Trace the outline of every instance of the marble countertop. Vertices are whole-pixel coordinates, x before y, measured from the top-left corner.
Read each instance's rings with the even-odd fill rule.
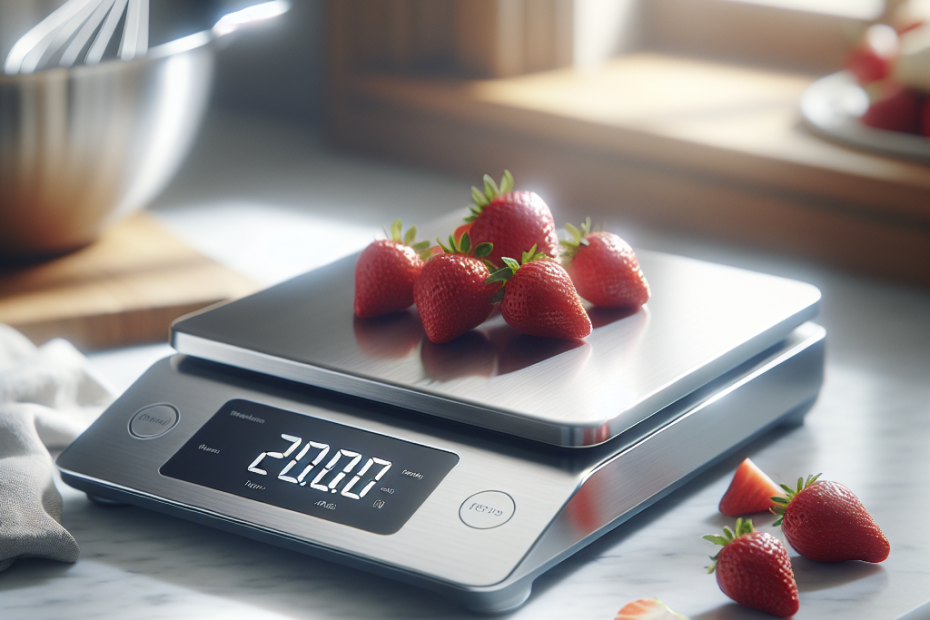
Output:
[[[771,618],[732,603],[703,570],[715,548],[700,537],[733,522],[716,511],[736,465],[747,455],[779,483],[817,472],[848,485],[863,501],[891,541],[891,556],[879,566],[858,562],[820,564],[802,559],[789,549],[799,586],[801,607],[795,618],[894,619],[930,599],[930,529],[924,525],[930,510],[930,293],[697,240],[629,227],[618,212],[604,222],[638,247],[646,247],[800,279],[818,286],[824,292],[820,322],[828,330],[826,377],[820,398],[801,427],[774,431],[710,468],[688,484],[538,578],[529,601],[508,619],[611,620],[626,601],[657,596],[693,620]],[[132,507],[106,508],[90,503],[83,494],[59,483],[65,504],[64,523],[81,545],[81,558],[75,565],[24,559],[0,575],[0,618],[139,619],[223,617],[227,619],[474,618],[437,594],[169,517]],[[181,174],[151,210],[163,223],[195,247],[267,285],[364,246],[385,222],[399,216],[410,224],[456,209],[467,200],[472,179],[449,178],[329,153],[308,130],[223,114],[213,114]],[[93,353],[92,360],[118,391],[126,388],[150,363],[173,352],[164,344]],[[759,529],[777,533],[768,515],[754,520]]]

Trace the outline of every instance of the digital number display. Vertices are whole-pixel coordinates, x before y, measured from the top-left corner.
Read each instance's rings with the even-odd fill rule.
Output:
[[[392,534],[401,528],[457,463],[459,457],[452,453],[363,430],[245,400],[234,400],[227,403],[202,426],[185,445],[161,467],[160,474],[235,495],[381,534]]]

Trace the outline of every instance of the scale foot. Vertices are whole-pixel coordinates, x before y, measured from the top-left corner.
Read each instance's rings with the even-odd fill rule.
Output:
[[[491,594],[476,594],[471,598],[460,601],[466,611],[479,615],[499,615],[514,611],[522,606],[530,596],[532,588],[532,583],[524,586],[516,584]]]
[[[130,505],[122,502],[101,497],[90,493],[85,493],[90,501],[98,505],[110,507],[123,507]]]
[[[807,412],[812,408],[816,400],[816,397],[803,403],[782,417],[779,425],[788,428],[795,428],[803,425]]]

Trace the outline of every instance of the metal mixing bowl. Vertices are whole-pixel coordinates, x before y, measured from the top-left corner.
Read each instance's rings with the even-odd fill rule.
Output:
[[[145,205],[163,189],[183,161],[202,120],[211,87],[216,39],[230,29],[212,28],[151,48],[145,57],[128,61],[111,60],[97,65],[50,69],[26,75],[0,75],[0,258],[24,258],[61,253],[90,243],[109,225]],[[17,38],[33,24],[25,24],[21,32],[10,40],[0,41],[3,58]]]

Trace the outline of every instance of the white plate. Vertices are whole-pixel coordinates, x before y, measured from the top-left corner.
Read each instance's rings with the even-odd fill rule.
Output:
[[[868,108],[868,97],[849,72],[844,71],[826,76],[813,83],[803,94],[800,101],[801,113],[806,124],[818,134],[855,147],[883,154],[930,162],[930,138],[908,134],[871,128],[861,124],[859,118]]]

